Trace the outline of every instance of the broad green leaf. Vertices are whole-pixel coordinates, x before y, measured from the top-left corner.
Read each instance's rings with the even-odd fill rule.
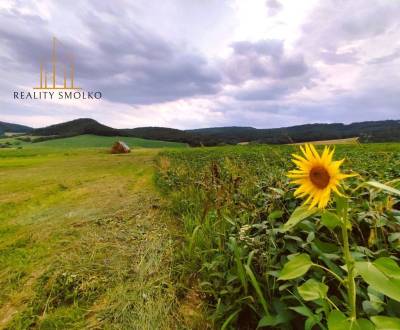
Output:
[[[350,329],[353,330],[374,330],[376,329],[373,323],[366,319],[357,319],[352,325],[350,322]]]
[[[306,301],[310,301],[319,299],[323,299],[326,297],[328,290],[328,286],[323,283],[319,282],[314,279],[309,279],[309,280],[305,282],[305,283],[298,287],[298,291],[302,298]]]
[[[334,254],[339,252],[339,248],[336,244],[320,241],[322,240],[316,239],[314,241],[315,246],[323,253],[326,254]]]
[[[283,226],[283,231],[287,231],[291,229],[303,220],[313,215],[318,212],[318,208],[314,208],[310,209],[308,205],[303,205],[298,207],[297,207],[292,214],[289,219]]]
[[[268,215],[268,220],[272,220],[281,218],[284,212],[281,210],[275,210]]]
[[[304,330],[312,330],[312,329],[314,325],[320,322],[321,318],[321,314],[314,314],[311,309],[310,309],[304,305],[300,306],[292,307],[289,307],[289,309],[293,310],[307,318],[304,325]]]
[[[347,319],[345,315],[341,312],[336,310],[334,310],[329,314],[328,319],[328,329],[331,330],[346,330],[350,329],[350,324]]]
[[[374,302],[366,300],[362,302],[362,306],[364,311],[367,315],[375,315],[381,313],[384,309],[381,304]]]
[[[285,321],[279,314],[277,315],[267,315],[262,318],[259,322],[257,327],[275,326],[277,325],[285,322]]]
[[[362,277],[372,288],[381,293],[397,301],[400,301],[400,280],[391,278],[387,276],[371,262],[356,262],[355,267],[357,271]]]
[[[376,330],[400,330],[400,318],[391,317],[385,316],[374,316],[372,317],[371,318],[372,322],[376,325]]]
[[[327,211],[325,211],[322,215],[321,219],[321,223],[328,228],[332,230],[337,226],[341,225],[340,224],[340,220],[339,217],[335,214],[331,212]]]
[[[366,184],[379,189],[382,190],[383,190],[389,193],[400,196],[400,190],[397,189],[381,183],[374,181],[367,181]]]
[[[373,262],[374,265],[387,276],[394,279],[400,279],[400,268],[394,260],[390,258],[386,257],[381,257]]]
[[[313,264],[308,254],[301,254],[294,257],[286,263],[280,273],[278,280],[287,280],[296,278],[301,276],[305,274]]]
[[[318,318],[315,316],[314,316],[311,318],[306,319],[304,326],[304,330],[312,330],[316,324],[320,321],[320,318]]]
[[[307,307],[303,305],[304,306],[289,307],[290,309],[295,311],[300,314],[307,317],[311,317],[313,316],[313,312]]]
[[[358,319],[353,322],[352,322],[348,319],[346,317],[342,312],[335,310],[329,314],[328,321],[328,329],[331,330],[375,330],[374,326],[369,320],[365,319]]]

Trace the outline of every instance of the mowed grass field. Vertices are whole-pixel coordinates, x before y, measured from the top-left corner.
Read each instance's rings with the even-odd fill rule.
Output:
[[[309,143],[311,143],[315,145],[328,145],[347,144],[359,144],[359,138],[357,137],[352,137],[354,138],[350,138],[331,140],[327,140],[313,141]],[[302,143],[294,143],[291,145],[300,145],[304,143]]]
[[[112,144],[117,141],[123,141],[128,144],[131,148],[156,148],[171,147],[175,148],[182,147],[187,147],[187,145],[183,143],[163,141],[142,139],[141,138],[117,136],[113,137],[92,135],[82,135],[73,137],[58,139],[54,139],[35,143],[25,142],[12,137],[0,139],[0,144],[8,142],[15,146],[15,147],[20,146],[24,148],[42,148],[46,147],[59,149],[62,148],[111,148]]]
[[[58,149],[36,147],[22,150],[4,149],[0,152],[0,329],[157,329],[161,323],[165,329],[174,328],[181,323],[177,310],[175,287],[171,278],[171,263],[173,250],[175,225],[164,212],[163,203],[153,185],[153,160],[158,150],[147,149],[135,150],[131,154],[111,155],[104,149]]]

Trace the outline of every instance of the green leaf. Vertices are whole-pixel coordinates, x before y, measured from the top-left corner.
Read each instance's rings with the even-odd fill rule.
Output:
[[[400,196],[400,190],[394,188],[378,182],[374,181],[367,181],[366,184],[381,190],[383,190],[391,194],[397,195]]]
[[[336,244],[320,241],[322,240],[316,239],[315,238],[314,243],[316,248],[321,252],[325,254],[334,254],[339,252],[339,248]]]
[[[336,195],[335,197],[336,205],[336,209],[339,216],[343,216],[343,215],[347,214],[348,206],[348,198],[347,198],[343,196]]]
[[[391,278],[386,275],[378,268],[374,264],[370,262],[356,262],[355,267],[357,271],[362,277],[372,288],[381,293],[397,301],[400,301],[400,280]]]
[[[248,284],[247,282],[245,270],[241,259],[241,253],[242,255],[240,248],[237,243],[235,239],[236,238],[231,237],[229,245],[230,249],[234,252],[234,257],[237,269],[237,273],[244,289],[246,295],[247,295],[248,289]]]
[[[339,226],[341,222],[337,215],[331,212],[327,211],[325,211],[322,215],[321,219],[321,223],[328,228],[332,230],[337,226]]]
[[[366,300],[362,302],[362,306],[364,311],[367,315],[375,315],[381,313],[384,309],[381,304],[374,302]]]
[[[221,330],[225,330],[233,319],[235,318],[240,311],[241,310],[238,310],[236,311],[229,316],[225,321],[221,327]]]
[[[255,276],[251,269],[248,265],[244,265],[244,267],[248,276],[249,276],[251,284],[252,284],[259,298],[260,302],[260,303],[262,306],[266,315],[269,315],[268,306],[261,289]]]
[[[381,257],[373,262],[374,265],[382,272],[387,276],[394,279],[400,279],[400,268],[394,260],[390,258],[386,257]]]
[[[293,310],[302,315],[306,317],[307,317],[304,327],[305,330],[312,330],[313,326],[321,321],[321,314],[314,314],[311,309],[310,309],[304,305],[301,306],[291,307],[288,308],[292,310]]]
[[[300,314],[307,317],[313,317],[313,312],[307,307],[303,305],[302,306],[290,307],[289,307],[290,309],[295,311]]]
[[[328,319],[328,329],[331,330],[346,330],[350,329],[350,324],[346,317],[342,312],[335,310],[329,314]]]
[[[400,320],[399,318],[383,316],[374,316],[372,317],[371,318],[372,322],[376,325],[376,330],[400,330]]]
[[[350,322],[351,326],[350,329],[353,330],[374,330],[376,329],[372,322],[366,319],[357,319],[352,325]]]
[[[296,278],[301,276],[305,274],[313,264],[308,254],[301,254],[294,257],[287,262],[284,266],[280,273],[278,280],[287,280]]]
[[[262,327],[271,326],[275,326],[277,325],[285,322],[285,321],[279,314],[277,315],[267,315],[262,318],[259,322],[257,328]]]
[[[273,220],[281,218],[284,213],[282,210],[275,210],[271,212],[268,216],[268,220]]]
[[[358,319],[353,322],[352,322],[348,319],[346,317],[342,312],[335,310],[329,314],[328,321],[328,329],[331,330],[375,330],[374,326],[369,320],[365,319]]]
[[[292,214],[289,219],[283,226],[283,231],[287,231],[291,229],[303,220],[313,215],[318,212],[318,208],[314,208],[310,209],[308,205],[303,205],[298,207],[297,207]]]
[[[309,280],[305,282],[305,283],[298,287],[298,291],[302,298],[306,301],[310,301],[319,299],[323,299],[326,297],[328,290],[328,286],[323,283],[319,282],[314,279],[309,279]]]

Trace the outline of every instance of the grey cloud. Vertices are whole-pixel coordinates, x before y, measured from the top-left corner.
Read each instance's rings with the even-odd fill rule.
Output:
[[[319,53],[319,56],[321,60],[328,64],[335,64],[352,63],[356,63],[359,61],[359,57],[357,55],[355,51],[350,51],[342,53],[338,53],[338,49],[332,50],[327,50],[325,49]]]
[[[163,39],[128,20],[124,21],[119,17],[104,19],[102,15],[98,15],[95,8],[91,8],[90,15],[84,11],[81,17],[90,36],[90,46],[86,46],[73,40],[62,40],[63,44],[74,52],[76,67],[76,81],[86,88],[102,90],[104,97],[116,102],[124,102],[132,104],[143,104],[173,100],[185,97],[203,95],[217,92],[221,78],[218,70],[203,56],[174,43]],[[16,62],[22,63],[34,73],[38,71],[38,62],[44,58],[49,58],[51,51],[51,31],[42,27],[47,25],[42,21],[13,11],[13,13],[1,14],[2,19],[7,19],[10,24],[3,24],[0,28],[0,38],[14,57]],[[27,22],[25,29],[12,29],[15,21]],[[26,31],[27,29],[35,31],[40,28],[42,32],[36,37]],[[102,12],[108,8],[101,7]],[[115,14],[110,10],[110,16]]]
[[[369,62],[368,60],[368,64],[381,64],[390,62],[396,60],[400,58],[400,48],[398,48],[390,54],[380,57],[372,59]]]
[[[240,87],[234,92],[231,93],[234,98],[241,101],[268,101],[275,100],[284,103],[287,96],[304,88],[307,89],[315,86],[314,78],[317,78],[317,72],[311,71],[304,76],[288,78],[279,80],[274,80],[260,81],[253,85]]]
[[[257,42],[241,41],[236,42],[231,45],[232,49],[234,50],[234,54],[239,55],[249,56],[253,55],[260,56],[258,55],[270,56],[274,58],[280,58],[283,54],[283,40],[271,39],[269,40],[262,40]]]
[[[400,1],[382,0],[373,1],[367,5],[364,0],[354,0],[350,1],[344,0],[326,0],[320,2],[303,25],[302,29],[303,36],[298,47],[302,47],[315,49],[316,46],[320,48],[335,49],[350,42],[374,37],[383,34],[391,29],[399,27],[400,5]]]
[[[226,75],[232,83],[240,83],[248,80],[266,78],[281,79],[299,76],[306,74],[309,69],[302,55],[286,55],[284,51],[284,45],[282,40],[262,40],[254,43],[245,41],[241,42],[237,42],[232,45],[233,53],[224,63],[224,70]]]
[[[268,9],[268,14],[271,16],[273,16],[280,12],[283,6],[282,5],[279,1],[275,0],[267,0],[266,3],[266,5]]]
[[[296,89],[295,86],[288,84],[280,83],[274,82],[276,83],[260,85],[255,88],[246,89],[242,89],[235,93],[235,99],[245,101],[266,100],[276,100]]]
[[[232,46],[233,54],[224,62],[224,71],[228,79],[229,83],[238,86],[232,94],[236,99],[244,101],[265,100],[276,100],[294,92],[310,84],[311,78],[315,76],[316,72],[306,64],[304,57],[300,54],[286,54],[282,40],[263,40],[256,42],[243,41],[234,43]],[[249,85],[244,83],[250,80],[257,83]]]

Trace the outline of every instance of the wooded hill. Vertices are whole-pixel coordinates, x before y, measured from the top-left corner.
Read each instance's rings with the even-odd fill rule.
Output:
[[[9,123],[4,122],[0,121],[0,136],[7,132],[18,133],[28,133],[34,130],[33,129],[33,128],[27,126]]]
[[[210,146],[226,144],[235,144],[243,142],[281,144],[326,140],[341,139],[355,137],[359,137],[361,142],[389,142],[400,141],[400,120],[371,121],[348,124],[335,123],[331,124],[311,124],[280,128],[268,129],[258,129],[250,127],[219,127],[188,130],[182,130],[160,127],[145,127],[129,129],[116,129],[103,125],[92,119],[82,118],[71,121],[33,130],[32,135],[41,136],[40,140],[52,138],[70,137],[85,134],[92,134],[104,136],[128,136],[156,140],[180,142],[187,143],[192,146]],[[15,127],[20,125],[10,126]]]

